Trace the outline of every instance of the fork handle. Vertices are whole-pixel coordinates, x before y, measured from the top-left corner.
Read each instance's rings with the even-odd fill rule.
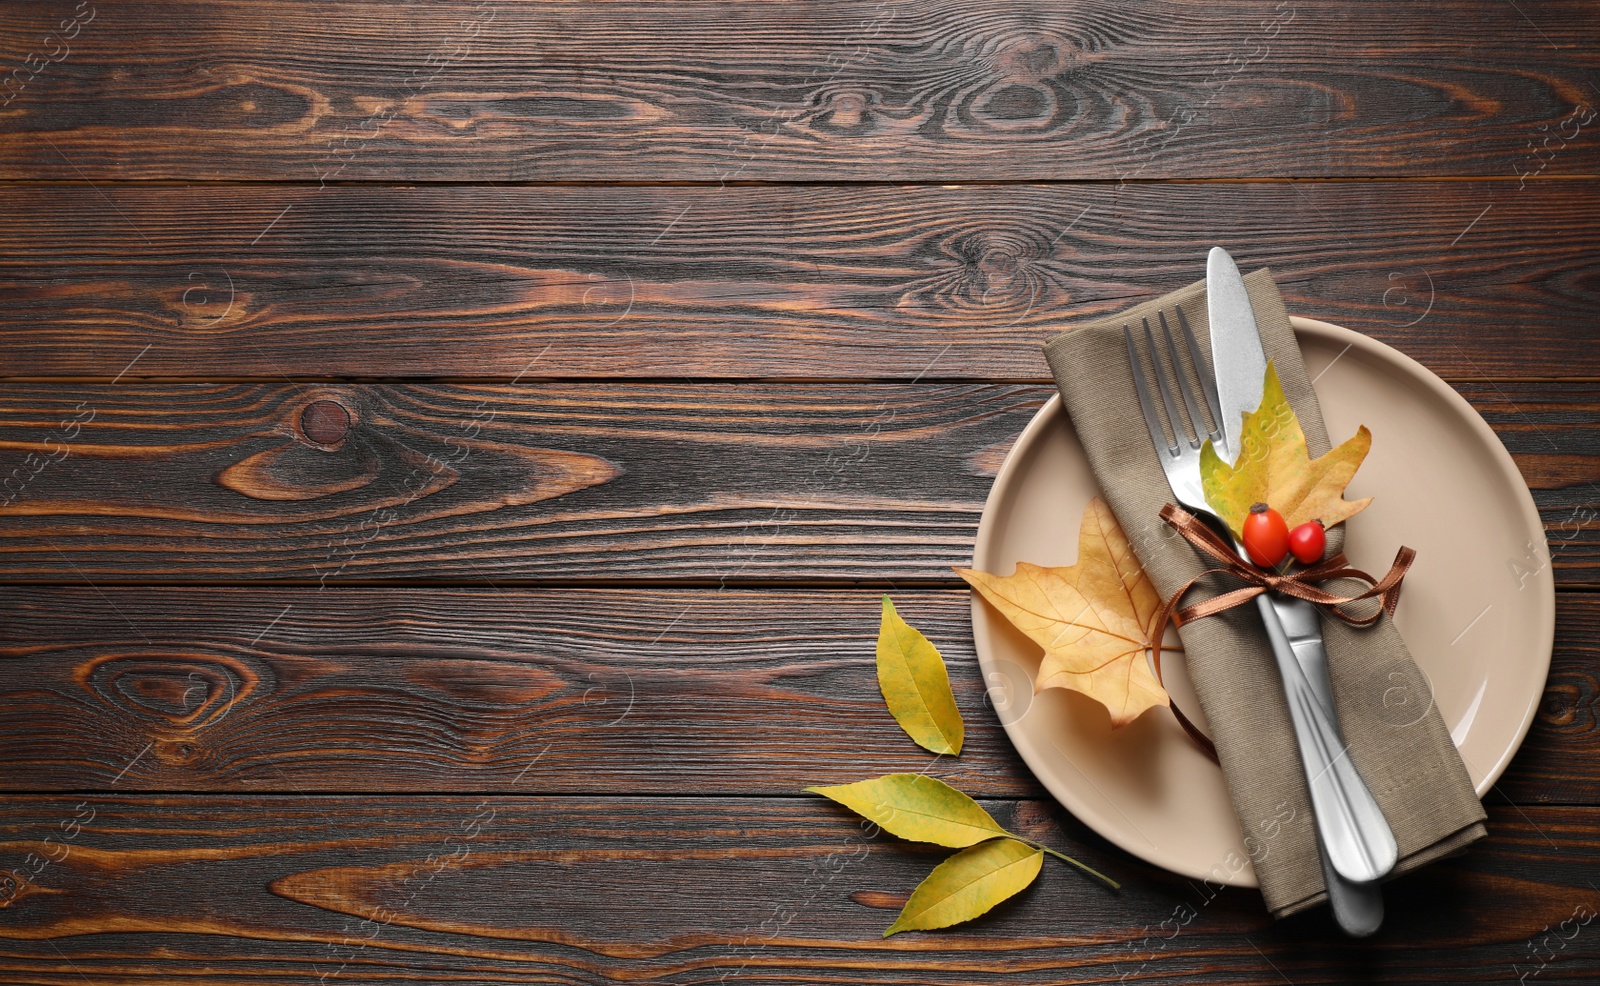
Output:
[[[1264,593],[1256,598],[1282,679],[1293,728],[1306,775],[1314,818],[1332,869],[1353,883],[1371,883],[1390,873],[1397,860],[1398,850],[1391,828],[1348,755],[1347,747],[1322,709],[1293,652],[1292,646],[1268,597]]]
[[[1318,852],[1331,911],[1339,927],[1349,936],[1359,938],[1370,936],[1381,926],[1385,914],[1381,883],[1357,883],[1346,880],[1333,868],[1320,832],[1318,836]]]

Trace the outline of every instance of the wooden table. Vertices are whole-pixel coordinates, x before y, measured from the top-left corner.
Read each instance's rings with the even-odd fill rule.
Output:
[[[1585,0],[1128,4],[1066,0],[570,3],[12,0],[0,17],[6,76],[0,84],[0,461],[9,475],[0,515],[1,805],[0,978],[9,983],[652,983],[1581,982],[1599,973],[1600,815],[1600,601],[1600,273],[1600,10]],[[1211,243],[1273,270],[1292,311],[1348,325],[1397,347],[1455,383],[1516,455],[1551,535],[1507,566],[1553,567],[1561,590],[1550,686],[1527,744],[1487,801],[1493,835],[1466,855],[1393,885],[1387,927],[1365,945],[1342,939],[1323,911],[1271,924],[1253,891],[1208,892],[1119,852],[1059,808],[1027,773],[984,705],[961,583],[985,494],[1010,443],[1051,390],[1038,345],[1059,327],[1195,280]],[[973,926],[882,940],[879,934],[937,855],[884,837],[864,842],[847,814],[799,789],[929,765],[881,708],[872,660],[883,591],[944,650],[969,727],[966,753],[939,773],[979,797],[1002,822],[1124,879],[1114,894],[1053,863],[1036,886]]]

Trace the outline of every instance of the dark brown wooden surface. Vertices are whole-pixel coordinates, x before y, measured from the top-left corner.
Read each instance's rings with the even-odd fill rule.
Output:
[[[0,980],[10,983],[917,983],[1560,983],[1600,974],[1600,516],[1600,9],[1585,0],[1440,3],[785,2],[27,2],[0,13]],[[1014,437],[1051,392],[1038,345],[1054,331],[1197,279],[1212,243],[1274,271],[1290,309],[1378,337],[1446,377],[1487,420],[1517,461],[1544,518],[1559,597],[1551,678],[1525,745],[1487,799],[1492,835],[1466,854],[1394,883],[1384,930],[1364,944],[1342,938],[1323,908],[1273,925],[1253,891],[1213,892],[1114,849],[1046,797],[986,707],[960,582],[988,487]],[[1113,894],[1052,861],[1037,885],[973,926],[879,938],[938,854],[878,837],[800,787],[931,766],[882,709],[871,650],[883,591],[944,650],[968,728],[965,754],[933,771],[977,795],[1002,822],[1118,876]]]
[[[1431,983],[1508,982],[1539,968],[1538,982],[1585,982],[1600,974],[1600,958],[1588,942],[1600,897],[1588,879],[1600,841],[1595,809],[1490,806],[1493,841],[1394,886],[1385,935],[1363,946],[1342,941],[1323,910],[1271,924],[1254,893],[1184,879],[1128,859],[1050,803],[1028,799],[984,802],[1001,823],[1124,877],[1124,890],[1110,893],[1053,861],[1035,885],[966,932],[879,937],[911,889],[945,853],[861,834],[843,810],[815,799],[675,798],[127,796],[12,797],[0,810],[12,840],[0,844],[0,861],[56,858],[17,888],[0,931],[0,973],[12,981],[184,982],[200,967],[219,983],[270,976],[273,982],[665,982],[674,984],[828,982],[1172,982],[1184,978],[1255,984],[1412,980]],[[59,822],[83,818],[68,841]]]
[[[804,786],[928,768],[931,757],[906,741],[878,694],[873,654],[880,609],[875,593],[849,590],[473,589],[111,588],[15,587],[0,632],[0,667],[12,689],[0,728],[0,789],[34,791],[142,790],[161,791],[342,792],[358,762],[362,790],[513,794],[794,795]],[[1549,686],[1532,731],[1497,793],[1520,804],[1600,805],[1599,681],[1600,595],[1563,595]],[[937,764],[935,774],[978,796],[1044,797],[1009,745],[993,711],[972,648],[969,595],[963,591],[895,591],[900,612],[933,639],[947,660],[968,728],[962,756]]]
[[[0,369],[5,376],[300,378],[751,378],[1048,380],[1038,345],[1060,329],[1198,278],[1208,245],[1226,241],[1247,268],[1272,267],[1291,311],[1353,327],[1397,347],[1447,378],[1600,376],[1600,347],[1571,344],[1575,333],[1593,338],[1594,259],[1600,252],[1600,181],[1496,181],[865,187],[370,187],[0,185],[0,290],[9,316]]]
[[[1009,445],[1054,389],[1023,384],[798,384],[762,383],[390,385],[341,383],[205,384],[188,383],[12,384],[0,393],[0,447],[35,458],[7,488],[17,494],[0,518],[5,580],[127,582],[292,580],[321,586],[408,579],[501,583],[691,581],[718,586],[755,582],[864,581],[960,586],[950,567],[968,563],[989,485]],[[1562,584],[1600,585],[1600,384],[1503,381],[1462,384],[1513,453],[1550,525],[1551,560]],[[312,407],[331,407],[346,429],[336,443],[318,446],[305,435],[304,418]]]
[[[36,41],[72,10],[68,4],[17,3],[0,38],[9,52],[39,52],[45,66],[7,109],[14,138],[0,145],[0,176],[29,178],[512,181],[1141,179],[1293,176],[1512,175],[1534,171],[1533,147],[1583,105],[1595,102],[1597,11],[1584,0],[1516,5],[1460,0],[1422,5],[1365,2],[1153,4],[1047,0],[987,0],[956,7],[930,0],[722,3],[386,2],[310,4],[279,0],[179,2],[98,3],[61,62],[49,62],[63,46]],[[1546,170],[1565,175],[1600,172],[1600,143],[1556,139],[1562,150]]]

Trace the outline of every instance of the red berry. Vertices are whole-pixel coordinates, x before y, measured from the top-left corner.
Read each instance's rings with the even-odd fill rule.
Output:
[[[1286,523],[1280,514],[1266,504],[1258,502],[1252,506],[1242,528],[1243,541],[1248,555],[1256,565],[1265,568],[1274,568],[1286,558],[1289,552],[1289,536]]]
[[[1310,565],[1322,560],[1326,547],[1326,531],[1320,520],[1312,520],[1295,527],[1288,535],[1288,545],[1290,551],[1300,563]]]

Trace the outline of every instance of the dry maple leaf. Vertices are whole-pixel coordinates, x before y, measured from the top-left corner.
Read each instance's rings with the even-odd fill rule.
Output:
[[[969,569],[955,570],[1014,626],[1045,649],[1035,688],[1063,687],[1083,693],[1107,707],[1113,729],[1128,724],[1149,708],[1169,705],[1169,698],[1154,675],[1146,656],[1162,600],[1138,561],[1126,536],[1106,503],[1097,497],[1086,507],[1080,526],[1078,563],[1068,567],[1048,568],[1022,562],[1011,576],[997,576]]]
[[[1328,528],[1347,519],[1370,504],[1371,497],[1355,501],[1343,500],[1343,492],[1371,447],[1371,434],[1363,425],[1356,435],[1315,460],[1309,458],[1304,433],[1284,394],[1274,367],[1268,362],[1261,406],[1243,416],[1238,462],[1231,467],[1217,455],[1209,439],[1201,450],[1201,474],[1207,502],[1238,536],[1252,503],[1264,502],[1280,512],[1290,530],[1315,518]]]

